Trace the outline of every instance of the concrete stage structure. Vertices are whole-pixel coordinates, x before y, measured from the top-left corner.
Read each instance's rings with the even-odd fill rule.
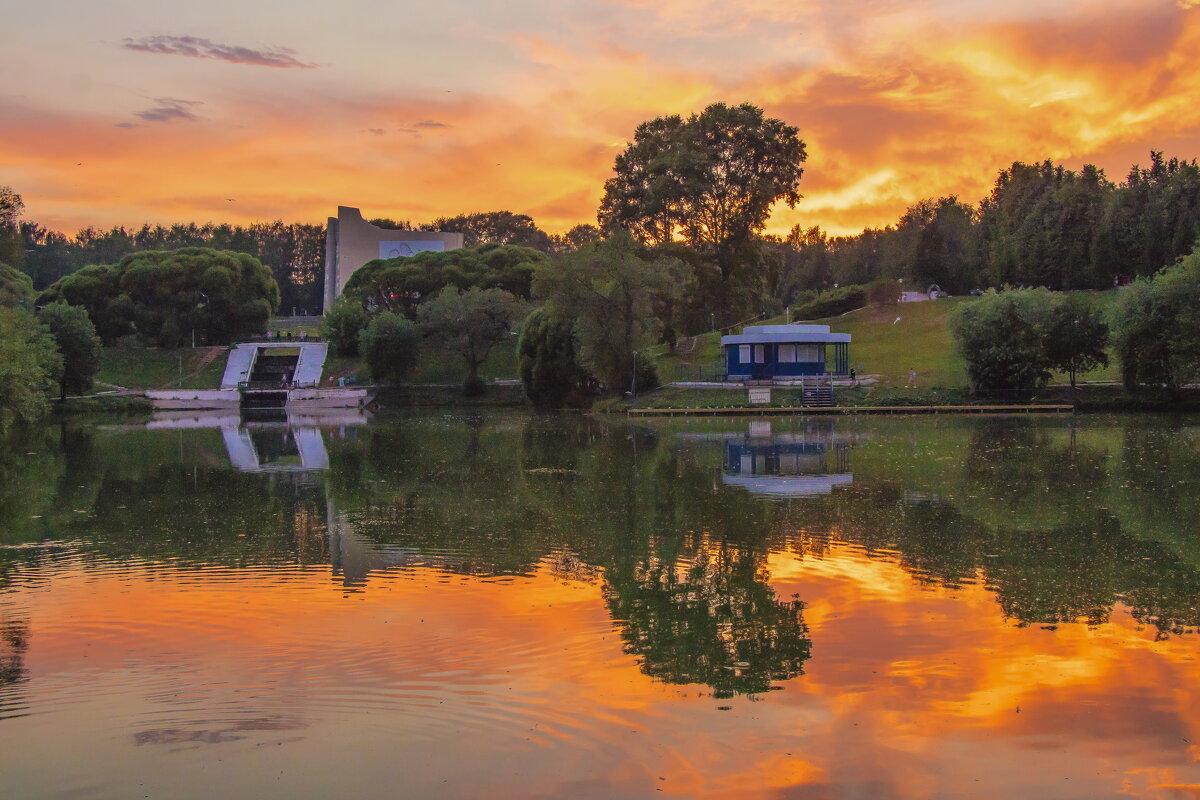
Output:
[[[325,254],[324,309],[329,309],[336,297],[340,296],[351,274],[366,263],[376,259],[410,256],[423,251],[443,251],[463,248],[463,233],[400,230],[379,228],[365,221],[358,208],[338,206],[338,217],[328,217]]]

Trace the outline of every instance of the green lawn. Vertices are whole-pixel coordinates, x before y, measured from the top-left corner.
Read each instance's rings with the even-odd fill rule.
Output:
[[[173,388],[198,389],[215,389],[219,387],[225,364],[227,347],[180,348],[175,350],[144,347],[111,347],[104,349],[98,374],[96,390],[103,391],[113,386],[139,390]]]

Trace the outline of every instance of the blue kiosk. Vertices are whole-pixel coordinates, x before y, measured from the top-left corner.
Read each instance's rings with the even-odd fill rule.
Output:
[[[797,378],[825,375],[843,376],[849,374],[848,346],[851,340],[850,334],[831,333],[829,326],[819,325],[788,324],[746,326],[741,334],[722,336],[721,343],[724,352],[727,380],[765,380]]]

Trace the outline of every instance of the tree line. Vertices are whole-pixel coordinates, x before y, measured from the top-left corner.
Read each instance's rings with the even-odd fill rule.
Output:
[[[1119,185],[1109,180],[1101,169],[1089,164],[1077,172],[1047,160],[1040,163],[1016,162],[999,172],[990,194],[973,207],[954,196],[923,200],[909,207],[894,226],[866,230],[855,236],[830,237],[818,228],[795,227],[786,238],[777,242],[784,260],[778,292],[785,301],[800,290],[824,287],[832,283],[856,284],[887,277],[920,290],[934,283],[950,294],[1001,286],[1043,286],[1053,290],[1109,288],[1139,276],[1149,276],[1191,251],[1200,232],[1200,170],[1195,159],[1187,161],[1151,151],[1149,167],[1133,166]]]
[[[359,351],[367,327],[386,314],[388,336],[438,335],[463,356],[469,384],[477,390],[480,359],[531,307],[541,311],[520,348],[524,373],[584,377],[569,388],[559,385],[547,396],[572,395],[601,386],[612,392],[654,383],[649,348],[796,306],[798,319],[840,313],[867,302],[889,302],[903,289],[936,284],[952,294],[1002,285],[1094,290],[1152,275],[1190,251],[1200,230],[1200,167],[1153,151],[1149,167],[1134,166],[1119,185],[1089,164],[1077,172],[1051,162],[1016,163],[1000,171],[990,194],[973,207],[953,196],[919,201],[892,226],[868,229],[855,236],[832,237],[815,227],[796,226],[785,238],[764,233],[771,211],[780,203],[797,204],[808,150],[797,129],[751,105],[715,104],[691,116],[669,115],[642,123],[614,164],[594,224],[579,225],[561,236],[547,235],[529,216],[502,211],[443,217],[421,225],[387,219],[370,220],[383,227],[463,231],[466,247],[460,251],[370,262],[351,277],[343,304],[326,310],[326,330],[344,354]],[[111,341],[136,314],[122,298],[133,294],[105,283],[132,252],[163,252],[196,242],[261,258],[279,286],[278,292],[254,295],[288,311],[289,298],[315,297],[321,288],[322,228],[274,223],[252,226],[204,225],[82,231],[72,239],[17,219],[21,199],[8,189],[0,198],[9,220],[0,255],[26,271],[37,287],[55,277],[43,298],[86,304],[102,337]],[[132,326],[170,346],[189,328],[206,292],[188,278],[166,305],[178,307],[161,321],[145,309]],[[229,330],[253,327],[261,313],[228,312]],[[484,319],[479,337],[454,334],[454,320]],[[404,373],[404,358],[377,372],[395,380]],[[395,354],[404,348],[366,348]]]

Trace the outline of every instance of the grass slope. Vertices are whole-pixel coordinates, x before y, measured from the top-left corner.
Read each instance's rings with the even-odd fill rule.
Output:
[[[112,347],[104,349],[100,367],[96,377],[98,391],[108,389],[103,384],[137,390],[174,388],[197,389],[218,389],[225,365],[227,347],[180,348],[175,350],[145,347]]]
[[[807,321],[813,324],[827,324],[833,332],[851,334],[850,361],[860,375],[877,374],[883,387],[905,387],[910,367],[917,371],[917,387],[964,387],[968,385],[965,362],[958,350],[950,325],[954,313],[973,298],[956,297],[884,307],[874,306],[862,308],[840,316]],[[695,342],[681,339],[683,352],[663,353],[656,358],[660,380],[664,383],[710,378],[720,365],[720,332],[695,336]],[[1110,350],[1110,366],[1078,377],[1086,381],[1112,381],[1120,378],[1116,360]],[[1106,316],[1116,296],[1114,291],[1082,293]],[[765,320],[762,324],[782,324],[784,319]],[[1066,376],[1054,376],[1055,382],[1066,382]]]

